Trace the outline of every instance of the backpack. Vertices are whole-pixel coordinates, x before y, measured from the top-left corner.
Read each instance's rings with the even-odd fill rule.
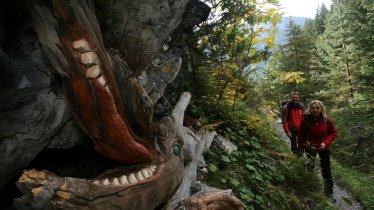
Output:
[[[290,108],[291,110],[290,104],[291,106],[291,100],[287,100],[287,101],[282,102],[281,114],[282,124],[285,120],[285,118],[288,113],[289,116],[290,112]],[[304,105],[302,103],[298,102],[298,106],[303,110],[304,110]]]
[[[288,102],[289,104],[290,100],[285,100],[287,101],[283,101],[281,104],[281,110]]]

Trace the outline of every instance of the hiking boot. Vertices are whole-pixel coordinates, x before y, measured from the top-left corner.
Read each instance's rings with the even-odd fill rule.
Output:
[[[332,183],[328,181],[324,181],[324,192],[325,196],[330,197],[332,198],[333,194],[333,185]]]

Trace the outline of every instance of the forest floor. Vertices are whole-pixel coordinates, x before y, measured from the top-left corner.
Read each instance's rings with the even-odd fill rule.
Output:
[[[334,203],[339,210],[357,210],[362,209],[362,207],[360,203],[351,195],[352,194],[343,188],[344,187],[338,186],[335,182],[334,187],[334,194],[333,192]],[[275,123],[275,127],[276,129],[279,133],[281,138],[290,145],[290,140],[287,136],[283,130],[282,124],[280,119],[277,119]],[[322,176],[320,176],[321,180],[322,182]]]

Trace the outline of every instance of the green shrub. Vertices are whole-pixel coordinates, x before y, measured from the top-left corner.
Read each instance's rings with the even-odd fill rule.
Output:
[[[374,209],[374,190],[373,179],[364,174],[359,172],[342,166],[338,162],[333,162],[332,167],[333,165],[333,171],[335,180],[339,185],[343,186],[353,194],[362,204],[365,209]]]

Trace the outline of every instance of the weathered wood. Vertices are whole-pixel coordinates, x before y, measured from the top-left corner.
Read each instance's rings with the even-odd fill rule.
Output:
[[[167,192],[174,192],[177,185],[170,183],[179,183],[183,175],[182,157],[174,154],[168,154],[168,158],[166,164],[161,164],[158,166],[160,171],[146,182],[139,185],[133,184],[118,186],[111,184],[109,188],[102,185],[96,185],[90,180],[86,180],[68,177],[66,178],[60,177],[47,171],[39,171],[33,170],[25,171],[21,178],[17,182],[18,187],[24,196],[15,200],[15,204],[17,208],[22,209],[28,207],[35,209],[88,209],[92,208],[99,209],[110,209],[114,203],[119,209],[153,209],[171,196]],[[177,134],[173,131],[181,130],[173,127],[182,123],[177,123],[171,118],[164,118],[160,123],[163,147],[172,149],[176,142],[174,141]],[[183,115],[188,103],[189,93],[184,93],[177,104],[175,111]]]
[[[192,181],[196,180],[197,165],[203,153],[209,146],[215,134],[202,130],[196,133],[183,126],[183,115],[191,97],[190,93],[184,93],[174,108],[170,117],[165,117],[157,121],[153,117],[153,109],[160,99],[165,97],[165,90],[175,79],[181,68],[181,52],[184,33],[207,17],[210,8],[197,0],[161,1],[125,1],[57,0],[36,0],[28,2],[33,24],[30,31],[35,29],[40,45],[33,43],[38,49],[28,54],[45,60],[33,61],[39,70],[48,74],[46,86],[51,87],[51,83],[56,84],[56,92],[49,89],[38,90],[34,87],[16,92],[19,97],[35,97],[35,102],[13,99],[17,102],[12,106],[11,102],[7,107],[0,107],[2,119],[0,123],[6,141],[1,142],[0,148],[9,160],[0,159],[2,165],[0,186],[6,182],[15,172],[21,169],[45,147],[64,148],[74,146],[82,135],[72,122],[65,104],[68,103],[75,120],[87,135],[92,138],[96,147],[101,154],[116,161],[130,163],[143,163],[138,165],[126,166],[126,170],[110,170],[91,180],[57,176],[49,171],[26,170],[17,183],[18,187],[24,195],[15,201],[17,208],[22,209],[153,209],[166,202],[180,186],[179,190],[168,203],[165,208],[172,209],[179,203],[190,196]],[[8,63],[19,64],[14,61],[10,62],[5,53],[0,49],[0,61],[6,64],[7,72],[19,69],[20,65],[15,65],[8,68]],[[136,182],[123,184],[118,174],[126,176],[129,180],[132,176],[136,178]],[[26,84],[21,76],[12,87],[23,88]],[[139,173],[143,173],[142,168],[153,174],[141,181]],[[66,101],[60,97],[60,79],[62,80]],[[26,159],[19,158],[26,149]],[[10,111],[16,118],[8,117]],[[172,42],[175,49],[169,49]],[[186,8],[194,13],[185,12]],[[68,131],[72,136],[63,134]],[[107,50],[107,46],[116,49]],[[179,153],[181,146],[184,152]],[[61,77],[55,76],[56,71]],[[27,27],[32,25],[29,21]]]
[[[174,209],[178,210],[233,210],[244,210],[246,209],[243,203],[231,193],[226,191],[220,190],[212,190],[210,191],[201,191],[193,195],[187,199],[181,202],[177,208]]]
[[[191,94],[188,92],[184,92],[186,93],[183,93],[173,110],[172,112],[172,116],[175,120],[177,124],[177,127],[181,129],[183,128],[183,120],[185,111],[189,103],[191,98]]]
[[[165,209],[169,210],[173,209],[183,200],[188,198],[191,194],[191,188],[192,182],[196,180],[197,168],[198,163],[203,153],[207,149],[206,147],[213,139],[215,135],[215,132],[209,132],[205,130],[201,130],[196,134],[188,128],[184,127],[184,133],[183,138],[185,145],[184,149],[185,159],[185,164],[184,175],[183,180],[179,189],[168,202],[168,203],[165,207]]]

